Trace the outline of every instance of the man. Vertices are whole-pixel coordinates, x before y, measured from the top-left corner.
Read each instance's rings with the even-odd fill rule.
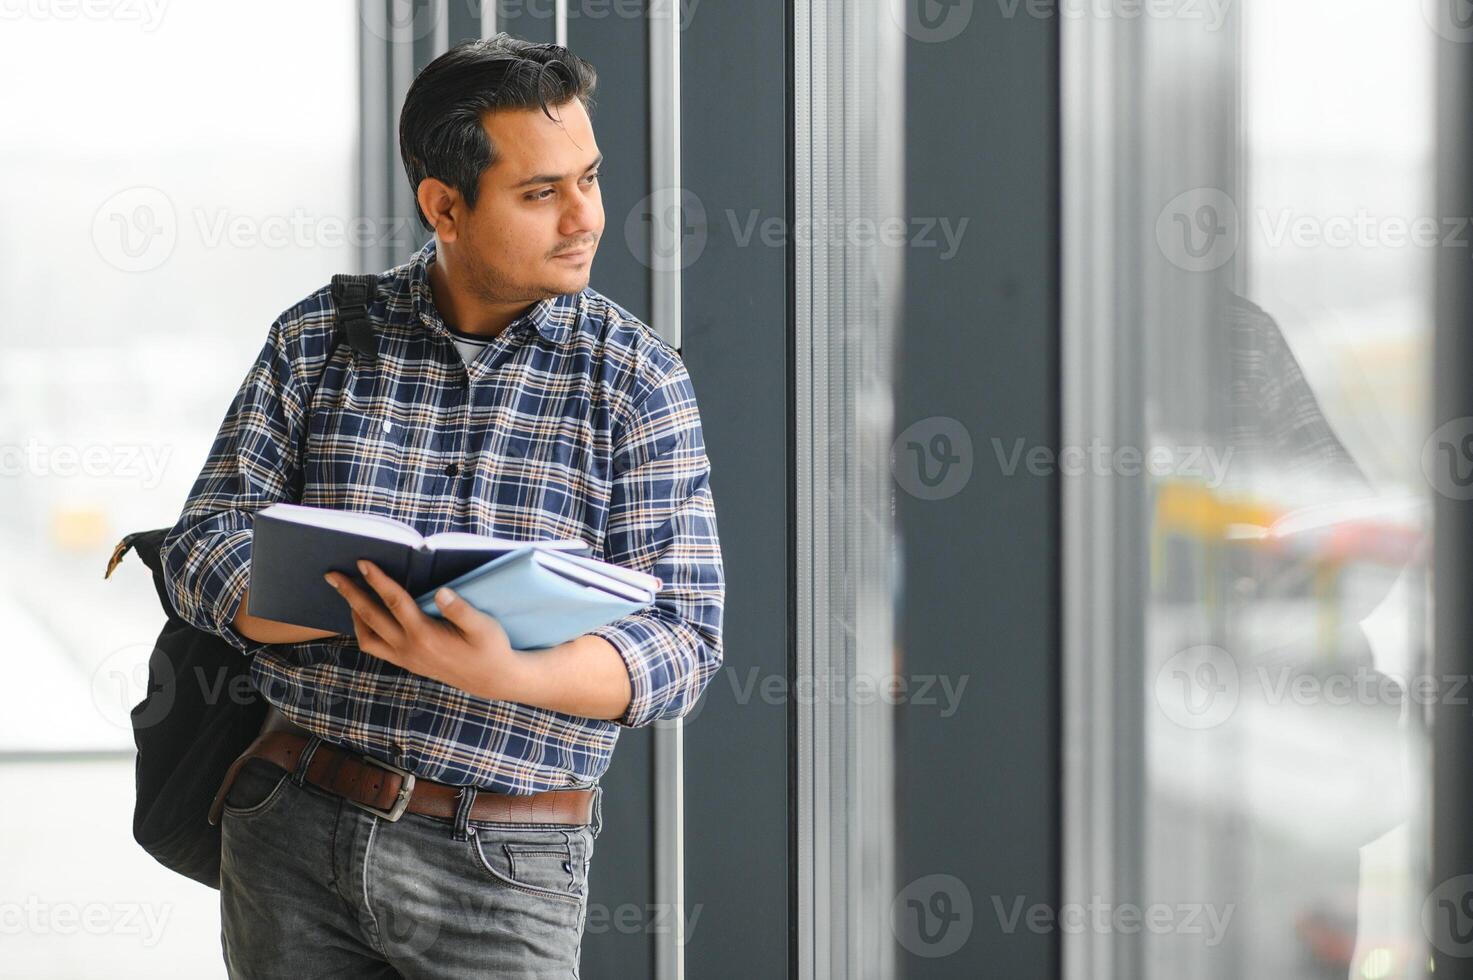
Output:
[[[183,618],[253,655],[251,677],[273,708],[261,735],[222,788],[222,943],[229,974],[240,977],[576,976],[593,842],[600,828],[597,793],[620,729],[685,715],[720,666],[724,580],[701,424],[690,379],[676,351],[625,310],[586,286],[605,221],[597,179],[601,158],[587,112],[597,77],[592,67],[563,48],[500,36],[458,46],[428,65],[409,89],[401,115],[401,152],[422,222],[435,235],[409,262],[379,275],[372,315],[377,355],[368,359],[345,341],[333,345],[335,301],[325,286],[280,315],[235,397],[179,519],[162,544],[171,599]],[[278,500],[387,515],[429,533],[455,529],[527,540],[583,537],[600,557],[662,578],[656,604],[547,651],[512,651],[499,624],[443,589],[436,597],[445,619],[425,616],[379,568],[329,577],[353,611],[353,637],[255,618],[247,607],[253,511]]]

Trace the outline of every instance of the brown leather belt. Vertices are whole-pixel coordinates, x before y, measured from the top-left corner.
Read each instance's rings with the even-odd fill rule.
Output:
[[[305,781],[387,820],[396,822],[404,811],[453,820],[462,801],[462,787],[428,780],[376,759],[319,739],[304,772]],[[593,822],[595,787],[519,795],[477,790],[467,818],[472,821],[575,825],[585,825]],[[218,825],[227,792],[241,767],[250,758],[263,758],[289,773],[294,773],[311,737],[309,732],[288,721],[273,708],[260,734],[232,764],[214,798],[209,814],[209,823]]]

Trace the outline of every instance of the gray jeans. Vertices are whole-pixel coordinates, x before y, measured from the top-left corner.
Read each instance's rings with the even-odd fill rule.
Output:
[[[226,798],[222,818],[221,939],[227,971],[231,978],[389,978],[578,977],[578,959],[587,911],[587,879],[594,841],[601,827],[601,788],[596,792],[594,822],[578,827],[443,820],[407,812],[396,822],[387,821],[256,758],[243,765]]]

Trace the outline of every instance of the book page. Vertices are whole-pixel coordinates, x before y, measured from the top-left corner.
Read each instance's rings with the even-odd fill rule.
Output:
[[[398,520],[380,515],[285,503],[273,503],[257,513],[284,521],[360,535],[390,542],[400,542],[414,546],[420,546],[425,539],[412,527]]]
[[[556,556],[558,559],[591,571],[598,575],[620,581],[641,590],[656,594],[663,586],[663,579],[643,572],[585,556],[568,554]]]
[[[464,532],[447,531],[434,534],[424,539],[424,547],[430,550],[464,550],[509,551],[529,546],[552,550],[573,550],[586,548],[586,543],[578,539],[522,541]]]
[[[589,587],[598,589],[632,601],[643,603],[653,601],[655,590],[642,588],[579,563],[563,563],[555,560],[541,561],[542,567],[549,571]]]

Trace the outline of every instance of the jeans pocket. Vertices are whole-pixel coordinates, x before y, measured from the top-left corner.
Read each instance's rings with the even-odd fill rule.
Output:
[[[586,892],[586,876],[588,865],[584,835],[576,831],[506,831],[481,826],[474,827],[470,842],[475,860],[481,869],[499,884],[524,893],[578,905],[583,902]]]
[[[280,796],[290,774],[264,759],[252,757],[245,762],[238,771],[223,801],[222,812],[238,819],[255,817],[269,810]]]

